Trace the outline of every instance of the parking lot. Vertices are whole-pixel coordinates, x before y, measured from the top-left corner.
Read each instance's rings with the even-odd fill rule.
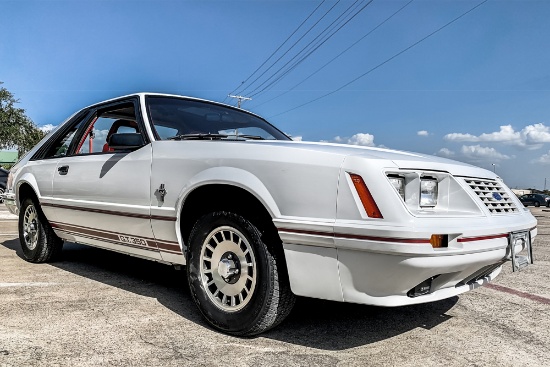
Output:
[[[512,273],[510,263],[493,283],[457,297],[429,304],[395,308],[381,308],[300,298],[289,318],[276,329],[253,338],[237,338],[218,333],[206,325],[192,301],[183,272],[164,265],[90,247],[73,244],[66,244],[62,261],[50,264],[30,264],[23,260],[17,235],[17,220],[0,204],[0,366],[171,366],[175,365],[242,366],[286,365],[397,366],[544,366],[550,362],[550,210],[545,208],[530,208],[538,220],[539,235],[534,245],[535,264],[518,273]]]

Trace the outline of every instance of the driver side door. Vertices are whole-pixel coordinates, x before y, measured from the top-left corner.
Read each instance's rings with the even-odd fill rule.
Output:
[[[79,133],[68,155],[59,159],[53,174],[52,199],[49,205],[51,226],[64,238],[72,241],[88,243],[93,245],[152,259],[161,259],[151,228],[150,217],[150,180],[152,151],[139,112],[139,104],[135,98],[102,106],[91,112],[89,120],[79,129]],[[146,144],[140,148],[130,151],[116,151],[106,143],[110,135],[123,132],[136,132],[141,134]]]

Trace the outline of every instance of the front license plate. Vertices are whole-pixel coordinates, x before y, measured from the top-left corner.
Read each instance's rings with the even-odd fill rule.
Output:
[[[533,259],[532,252],[530,231],[522,231],[520,232],[514,232],[510,233],[509,237],[508,252],[512,262],[512,268],[514,272],[522,269],[533,263]],[[522,250],[516,252],[519,245]]]

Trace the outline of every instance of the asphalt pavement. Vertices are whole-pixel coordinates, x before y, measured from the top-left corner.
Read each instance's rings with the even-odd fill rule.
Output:
[[[299,298],[289,318],[276,329],[253,338],[237,338],[214,331],[203,321],[190,296],[183,272],[164,265],[82,245],[65,244],[62,261],[49,264],[32,264],[23,260],[17,233],[17,220],[0,204],[0,366],[225,366],[315,366],[319,365],[364,366],[548,366],[550,362],[550,210],[545,208],[531,208],[538,221],[539,234],[534,245],[535,263],[520,272],[511,273],[511,264],[506,264],[501,275],[490,284],[456,297],[428,304],[394,308],[383,308]]]

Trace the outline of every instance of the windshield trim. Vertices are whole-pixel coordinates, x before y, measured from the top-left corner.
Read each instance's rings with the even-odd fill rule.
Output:
[[[280,141],[292,141],[292,138],[290,137],[275,126],[262,117],[256,114],[246,110],[232,106],[221,103],[208,100],[190,97],[170,95],[147,94],[145,97],[145,102],[147,117],[149,121],[154,137],[155,141],[159,141],[166,140],[161,138],[156,130],[154,120],[151,114],[150,107],[149,109],[151,99],[163,98],[164,99],[174,99],[195,102],[210,104],[214,105],[218,107],[225,108],[250,115],[261,120],[262,121],[279,133],[286,139],[279,139],[277,138],[273,140]]]

